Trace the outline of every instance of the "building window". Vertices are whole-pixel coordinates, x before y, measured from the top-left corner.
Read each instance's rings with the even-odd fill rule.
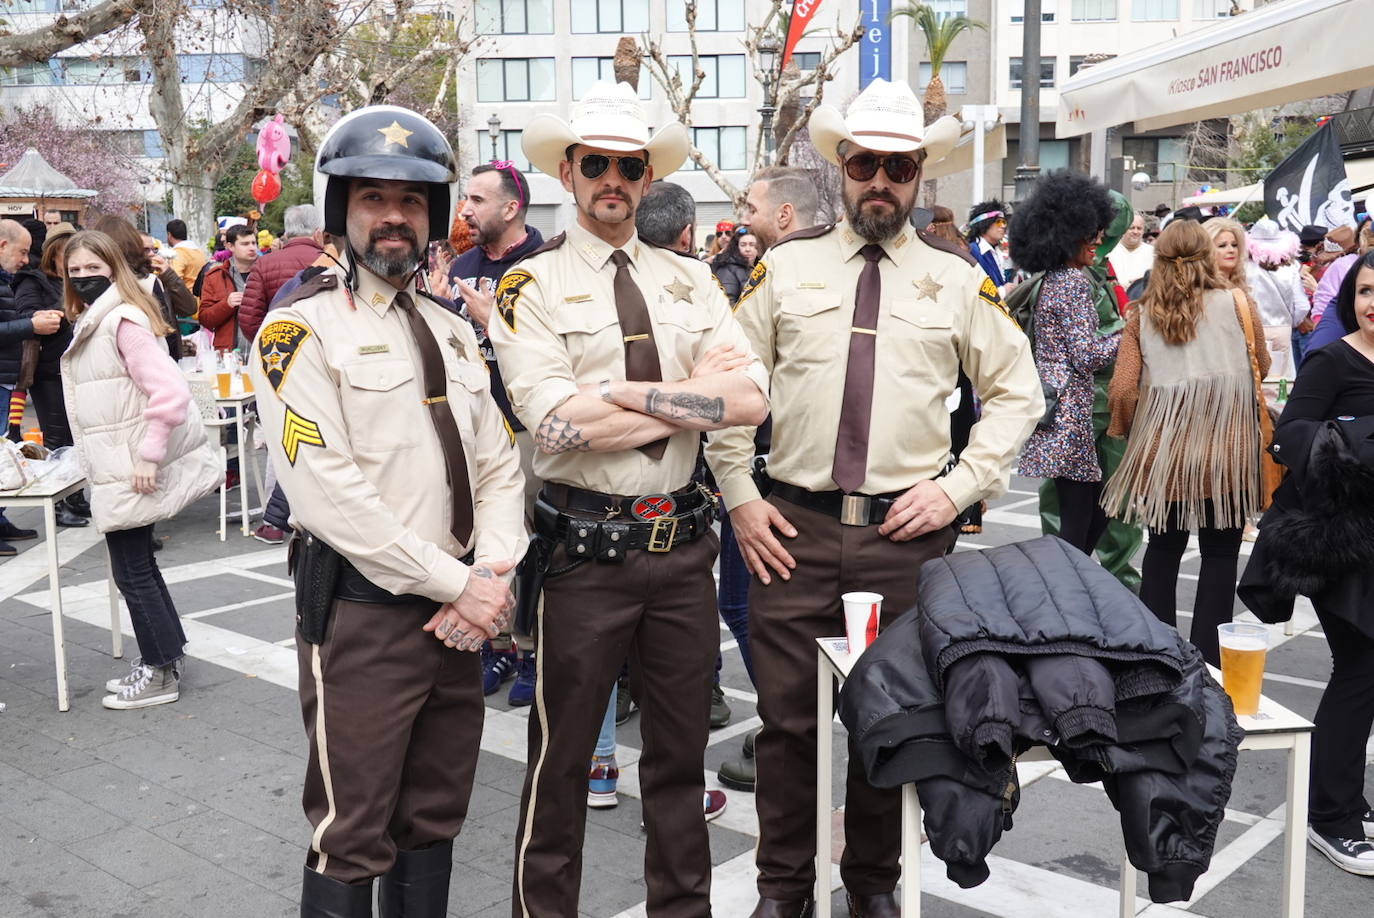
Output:
[[[198,54],[177,56],[181,82],[189,84],[209,83],[216,84],[243,82],[253,76],[254,69],[244,55],[229,55]]]
[[[796,62],[799,71],[804,73],[815,70],[820,64],[822,56],[821,52],[794,52],[791,56],[791,60]]]
[[[581,99],[594,82],[601,81],[615,83],[614,59],[610,57],[572,57],[572,98]],[[641,65],[638,86],[639,99],[648,100],[651,96],[651,89],[653,81],[648,72],[647,68]]]
[[[61,58],[63,73],[62,81],[68,85],[91,85],[147,82],[150,77],[147,61],[136,57],[86,58]]]
[[[1179,0],[1133,0],[1132,17],[1135,21],[1170,21],[1179,19]]]
[[[1040,61],[1040,88],[1053,88],[1055,84],[1055,58],[1048,58],[1042,57]],[[1022,85],[1023,73],[1022,58],[1018,57],[1009,58],[1010,89],[1020,89]]]
[[[1085,55],[1072,55],[1069,60],[1069,77],[1076,75],[1082,69],[1087,58]],[[1108,55],[1106,59],[1117,56],[1115,55]],[[1101,63],[1104,61],[1099,61],[1095,63]]]
[[[718,31],[743,31],[745,27],[744,4],[738,0],[698,0],[695,28],[697,32]],[[667,30],[671,32],[685,32],[687,29],[684,3],[671,0],[667,5]]]
[[[941,68],[940,77],[947,94],[963,94],[967,92],[967,64],[963,61],[945,61]],[[932,65],[928,62],[922,62],[920,66],[919,79],[919,91],[924,94],[930,79]]]
[[[555,96],[554,58],[490,58],[477,61],[478,102],[523,101],[553,101]]]
[[[1010,10],[1010,19],[1012,23],[1024,23],[1024,5],[1023,0],[1012,0],[1009,4]],[[1041,23],[1051,23],[1055,22],[1054,2],[1042,3]]]
[[[746,94],[745,55],[699,55],[697,61],[705,76],[695,98],[742,98]],[[682,82],[684,91],[688,90],[693,82],[692,59],[690,55],[671,55],[668,62],[676,71]]]
[[[475,24],[479,34],[551,34],[553,30],[553,0],[476,0]]]
[[[1195,0],[1194,19],[1207,20],[1219,18],[1229,18],[1232,14],[1233,4],[1232,0]]]
[[[1176,180],[1186,180],[1187,172],[1186,144],[1183,138],[1171,137],[1125,137],[1122,142],[1122,154],[1135,159],[1137,170],[1148,173],[1155,182],[1172,182]]]
[[[746,147],[747,130],[743,125],[729,127],[701,127],[693,129],[693,145],[722,170],[743,170],[748,168]],[[689,158],[685,167],[690,170],[698,168],[693,160]]]
[[[649,30],[648,0],[571,0],[572,33],[643,33]]]
[[[62,73],[60,61],[56,58],[45,62],[31,62],[12,68],[3,68],[0,72],[3,85],[14,86],[43,86],[60,85],[62,81]]]
[[[954,16],[967,15],[968,5],[966,0],[927,0],[925,5],[929,6],[939,19],[943,19]]]
[[[521,130],[502,130],[495,142],[495,152],[494,159],[498,161],[509,161],[517,169],[526,173],[537,172],[525,156],[521,147]],[[484,130],[476,133],[477,145],[474,149],[480,151],[478,157],[482,162],[492,157],[493,142],[488,131]]]
[[[1091,22],[1116,21],[1117,17],[1117,0],[1072,0],[1071,15],[1072,21]]]

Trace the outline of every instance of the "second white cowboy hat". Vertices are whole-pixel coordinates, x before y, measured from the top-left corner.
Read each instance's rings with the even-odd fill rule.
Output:
[[[809,119],[809,130],[812,143],[823,158],[840,165],[839,144],[843,141],[877,152],[913,152],[924,149],[927,153],[927,164],[943,159],[955,147],[960,135],[960,121],[952,116],[944,116],[930,125],[925,124],[921,104],[908,85],[876,78],[853,100],[843,116],[834,106],[820,105]]]
[[[522,148],[529,161],[540,171],[556,177],[558,173],[558,163],[566,158],[565,150],[571,145],[582,144],[604,150],[629,152],[637,150],[646,150],[655,179],[662,178],[680,168],[688,156],[689,142],[686,128],[675,120],[650,137],[648,120],[634,90],[627,84],[598,81],[589,88],[581,100],[573,105],[570,121],[566,121],[552,114],[541,114],[531,120],[522,133]]]

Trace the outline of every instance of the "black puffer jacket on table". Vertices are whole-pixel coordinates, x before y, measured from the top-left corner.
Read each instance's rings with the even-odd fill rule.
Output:
[[[1102,781],[1120,816],[1130,862],[1149,875],[1150,897],[1159,903],[1189,898],[1195,879],[1207,868],[1234,774],[1237,746],[1242,736],[1223,690],[1209,675],[1198,651],[1155,618],[1130,591],[1094,562],[1053,536],[984,551],[955,554],[929,562],[922,568],[917,610],[887,628],[857,662],[841,694],[840,716],[854,738],[872,784],[889,787],[915,781],[933,852],[945,861],[950,878],[966,888],[987,879],[986,856],[1009,825],[1019,797],[1013,758],[1034,745],[1046,745],[1074,782]]]

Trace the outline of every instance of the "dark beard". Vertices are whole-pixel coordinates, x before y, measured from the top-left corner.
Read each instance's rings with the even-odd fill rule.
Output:
[[[847,195],[842,196],[847,221],[854,232],[862,238],[872,243],[877,243],[892,237],[898,233],[908,221],[914,205],[914,198],[912,203],[904,206],[889,191],[866,192],[858,200],[853,200]],[[870,200],[881,200],[892,204],[893,210],[888,215],[876,215],[862,211],[862,204]]]
[[[407,276],[414,271],[420,260],[420,249],[414,232],[410,227],[402,225],[384,230],[375,230],[370,234],[367,246],[360,259],[364,266],[380,277],[391,278]],[[410,253],[391,256],[384,255],[376,249],[375,243],[382,235],[397,235],[411,244]]]
[[[490,225],[483,225],[479,220],[469,224],[470,237],[475,246],[486,246],[498,240],[504,232],[505,225],[494,219]]]

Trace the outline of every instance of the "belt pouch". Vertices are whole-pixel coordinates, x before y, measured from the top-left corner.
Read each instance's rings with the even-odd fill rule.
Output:
[[[341,570],[342,556],[321,540],[308,533],[293,540],[292,560],[295,589],[297,626],[303,639],[309,643],[318,645],[323,641]]]
[[[629,524],[606,521],[592,524],[593,535],[599,530],[599,536],[596,540],[595,556],[598,561],[619,563],[624,560],[629,540],[630,528]]]

